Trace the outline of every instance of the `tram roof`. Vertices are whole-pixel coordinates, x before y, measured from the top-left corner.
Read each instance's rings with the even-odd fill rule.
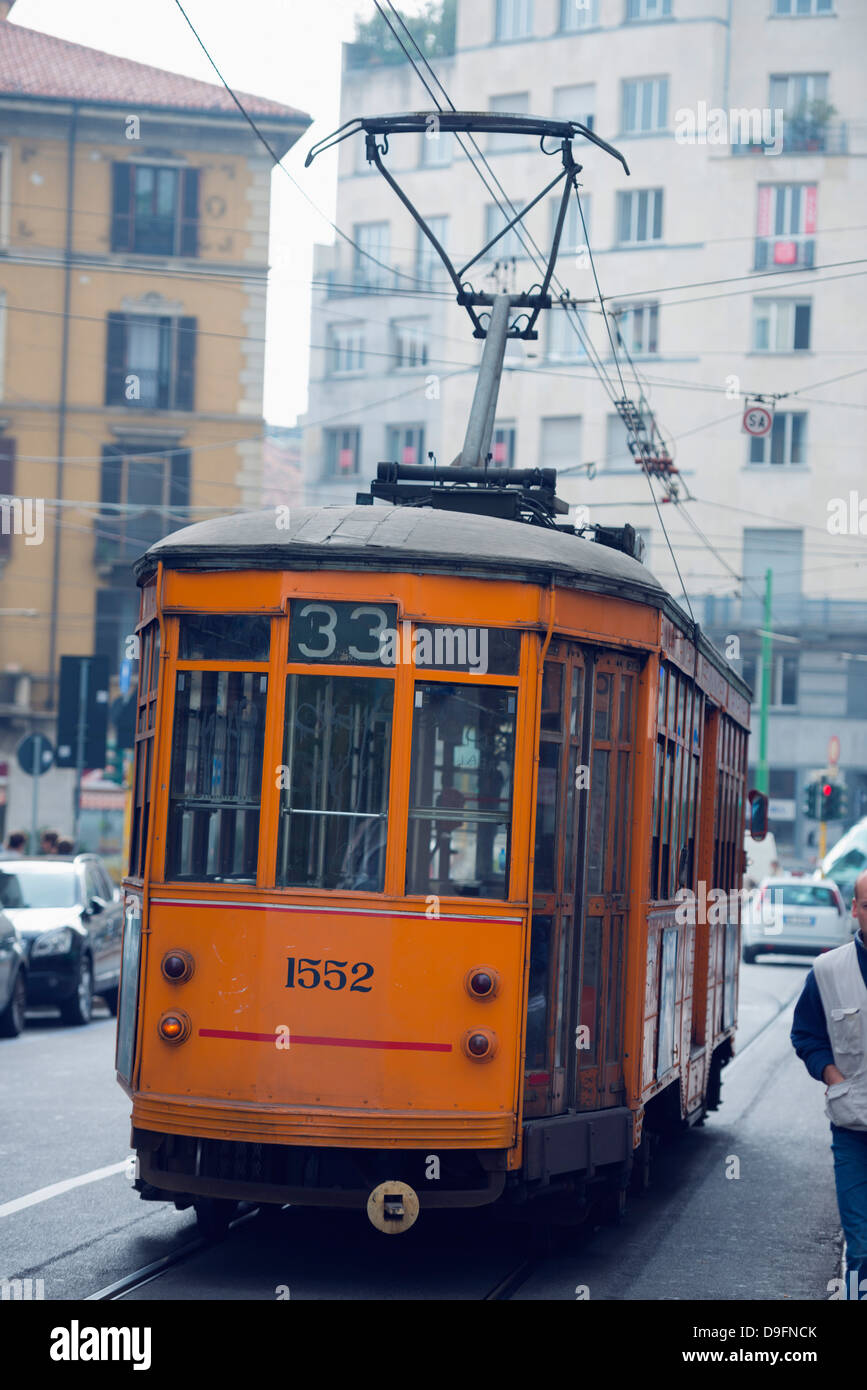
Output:
[[[140,582],[155,570],[158,560],[171,568],[219,570],[256,569],[365,569],[375,571],[440,572],[547,584],[552,574],[562,583],[659,605],[666,594],[659,582],[639,561],[606,546],[550,528],[514,521],[424,507],[372,506],[292,508],[287,529],[278,528],[275,508],[203,521],[173,533],[153,545],[135,567]]]
[[[278,527],[275,508],[206,520],[182,529],[155,543],[135,565],[136,579],[144,584],[161,560],[168,568],[214,571],[324,569],[461,574],[467,577],[514,580],[545,585],[553,578],[563,586],[614,596],[662,609],[684,632],[693,633],[692,621],[648,569],[636,559],[602,544],[549,528],[525,523],[427,507],[357,506],[292,507],[287,528]],[[700,633],[699,649],[745,695],[748,689],[709,640]]]

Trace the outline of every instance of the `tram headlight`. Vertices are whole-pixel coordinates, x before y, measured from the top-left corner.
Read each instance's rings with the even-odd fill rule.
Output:
[[[158,1033],[162,1040],[172,1044],[178,1044],[184,1042],[191,1034],[191,1020],[185,1012],[176,1010],[164,1013],[160,1018],[157,1027]]]
[[[477,966],[471,968],[467,973],[465,980],[466,988],[473,998],[481,1000],[493,998],[499,990],[500,980],[499,973],[492,968],[485,966]]]
[[[498,1037],[491,1029],[483,1028],[468,1030],[464,1035],[462,1042],[464,1052],[470,1059],[479,1062],[486,1062],[492,1060],[498,1050]]]
[[[161,963],[161,967],[164,977],[172,983],[181,983],[191,978],[195,968],[192,956],[185,950],[177,949],[166,952]]]

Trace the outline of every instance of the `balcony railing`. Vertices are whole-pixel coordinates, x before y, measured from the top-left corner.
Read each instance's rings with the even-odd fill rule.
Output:
[[[824,637],[835,630],[867,632],[867,609],[863,602],[830,598],[811,598],[800,595],[773,595],[772,622],[774,632],[786,628],[796,629],[799,636],[810,632]],[[691,600],[696,618],[704,628],[717,632],[727,633],[750,629],[761,629],[764,621],[764,606],[761,598],[736,598],[732,596],[700,595]]]
[[[444,269],[438,264],[430,269],[427,265],[409,265],[384,269],[372,263],[366,266],[340,267],[326,270],[323,276],[327,298],[348,295],[382,294],[400,290],[410,290],[440,289],[450,284]]]
[[[782,270],[812,268],[815,262],[815,239],[811,236],[782,234],[774,236],[757,237],[755,242],[754,263],[754,270],[764,270],[778,267]]]
[[[95,535],[94,564],[99,571],[109,570],[116,566],[128,567],[152,545],[170,532],[178,529],[186,523],[167,509],[143,508],[139,513],[123,513],[107,510],[100,515],[94,524]]]
[[[732,139],[731,151],[734,156],[765,155],[772,156],[777,153],[788,155],[816,153],[831,156],[849,154],[849,128],[847,122],[835,122],[822,125],[811,126],[793,117],[784,117],[782,124],[782,146],[778,152],[773,138],[766,141],[759,139],[754,140]]]

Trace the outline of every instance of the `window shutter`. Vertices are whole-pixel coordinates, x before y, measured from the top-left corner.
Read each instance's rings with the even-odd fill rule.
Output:
[[[102,455],[100,489],[100,505],[117,504],[121,501],[121,483],[123,451],[119,446],[110,444],[102,446]],[[117,513],[112,511],[105,514],[117,518]]]
[[[188,449],[173,453],[170,457],[170,482],[169,505],[172,509],[188,508],[190,504],[190,480],[191,454]],[[189,517],[172,517],[170,521],[169,530],[175,530],[189,523]]]
[[[193,317],[181,317],[177,322],[177,373],[175,387],[175,407],[179,410],[193,410],[195,394],[195,367],[197,328],[197,319]]]
[[[173,405],[174,346],[175,320],[170,316],[161,316],[159,320],[159,357],[157,403],[157,409],[170,409]]]
[[[111,247],[112,251],[131,251],[132,218],[131,214],[132,166],[127,163],[113,163],[113,185]]]
[[[106,369],[105,404],[125,404],[126,348],[126,315],[111,311],[107,316]]]
[[[0,440],[0,499],[14,496],[15,446],[15,440],[3,436]],[[7,559],[11,551],[12,541],[11,524],[8,533],[0,526],[0,560]]]
[[[199,205],[200,169],[189,168],[182,171],[180,255],[194,257],[198,255],[199,247]]]

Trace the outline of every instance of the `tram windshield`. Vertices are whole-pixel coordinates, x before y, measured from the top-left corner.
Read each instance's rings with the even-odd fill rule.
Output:
[[[507,898],[517,695],[514,689],[436,682],[416,682],[413,724],[406,892],[413,894],[436,894]]]
[[[381,892],[384,886],[394,685],[391,679],[350,675],[290,674],[287,679],[285,741],[276,883],[282,886]]]

